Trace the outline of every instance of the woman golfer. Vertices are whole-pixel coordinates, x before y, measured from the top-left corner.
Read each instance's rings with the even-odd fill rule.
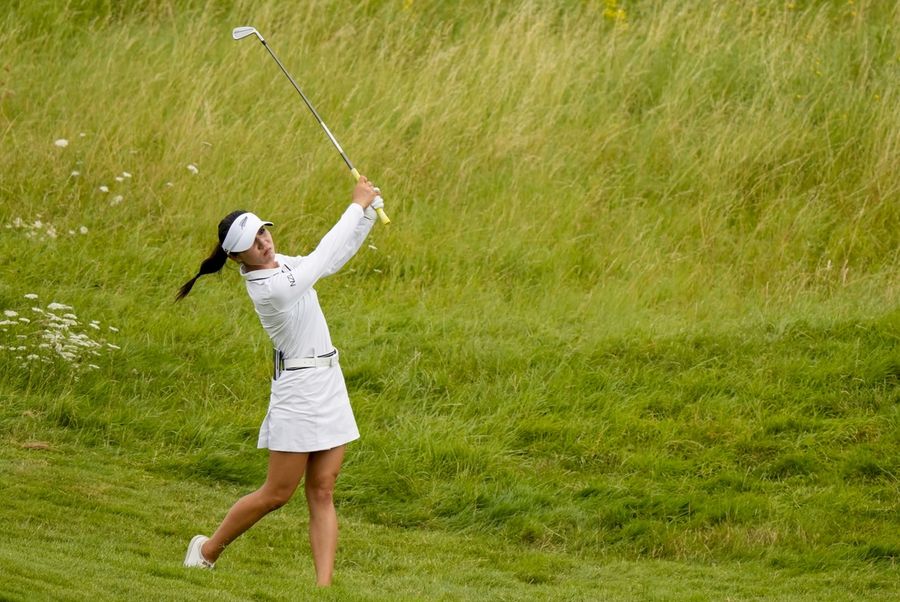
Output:
[[[339,529],[332,497],[347,443],[359,437],[341,370],[313,284],[322,277],[335,273],[356,253],[375,222],[375,209],[382,203],[375,187],[362,176],[352,192],[352,202],[310,255],[294,257],[276,254],[273,239],[266,227],[273,225],[248,212],[236,211],[225,217],[218,225],[218,246],[202,264],[197,275],[182,286],[176,298],[183,299],[201,275],[218,272],[229,258],[237,263],[259,319],[275,346],[275,363],[269,407],[259,432],[258,447],[270,449],[266,482],[257,490],[236,501],[212,536],[195,535],[188,546],[184,566],[212,568],[225,548],[264,516],[288,502],[303,477],[309,512],[309,534],[318,585],[331,585]]]

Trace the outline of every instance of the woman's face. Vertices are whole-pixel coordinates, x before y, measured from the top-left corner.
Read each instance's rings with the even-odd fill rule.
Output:
[[[276,267],[274,243],[270,232],[263,225],[257,233],[253,245],[248,249],[235,255],[238,261],[244,265],[247,271],[258,269],[266,269]]]

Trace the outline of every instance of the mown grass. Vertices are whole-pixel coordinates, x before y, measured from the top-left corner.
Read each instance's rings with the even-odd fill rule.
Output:
[[[608,598],[800,598],[806,595],[772,575],[848,598],[896,595],[898,459],[900,181],[898,177],[900,12],[892,2],[727,2],[705,5],[659,2],[356,3],[139,2],[126,5],[79,1],[10,3],[2,14],[0,97],[0,257],[0,306],[25,318],[54,301],[71,306],[80,333],[104,338],[102,353],[73,366],[38,348],[45,322],[9,324],[0,334],[0,431],[7,448],[2,518],[15,527],[0,552],[17,576],[0,579],[0,593],[18,599],[45,576],[44,597],[65,597],[71,583],[52,564],[97,576],[114,562],[93,596],[109,597],[122,573],[136,579],[135,594],[156,597],[173,582],[185,591],[232,590],[247,574],[183,575],[177,567],[185,537],[214,523],[233,498],[264,478],[264,457],[251,449],[267,398],[268,346],[233,271],[201,281],[186,302],[173,307],[172,295],[211,248],[217,219],[239,205],[274,220],[279,249],[305,253],[339,214],[351,185],[335,152],[261,47],[229,39],[232,26],[249,23],[260,29],[360,168],[383,187],[394,225],[378,229],[346,270],[318,286],[364,437],[351,448],[338,490],[347,541],[340,572],[350,585],[334,596],[370,598],[590,598],[599,579]],[[232,569],[279,574],[273,598],[289,597],[298,566],[308,566],[301,536],[270,544],[275,525],[228,551]],[[159,495],[129,489],[121,505],[101,495],[95,513],[63,525],[64,509],[89,503],[81,492],[45,506],[57,494],[29,467],[42,452],[19,450],[35,441],[50,445],[51,481],[98,480],[113,491],[132,479]],[[142,553],[106,549],[94,527],[111,521]],[[38,560],[29,529],[39,523],[59,532],[49,561]],[[271,545],[297,562],[260,561],[259,548]],[[479,576],[466,582],[457,563]]]
[[[0,485],[4,492],[4,544],[0,550],[4,599],[37,600],[134,599],[149,596],[159,600],[183,600],[214,596],[223,600],[456,600],[487,596],[499,600],[664,600],[741,599],[828,600],[887,599],[897,590],[892,575],[876,563],[853,561],[828,570],[802,571],[762,562],[694,564],[648,559],[628,560],[606,555],[576,555],[519,546],[474,532],[463,534],[382,526],[352,518],[343,519],[337,579],[330,591],[315,591],[305,534],[306,516],[297,504],[286,507],[246,534],[240,546],[234,546],[214,572],[185,571],[173,559],[183,554],[184,534],[229,504],[243,490],[227,483],[203,483],[168,475],[153,475],[122,458],[112,462],[108,452],[63,445],[47,450],[5,448]]]

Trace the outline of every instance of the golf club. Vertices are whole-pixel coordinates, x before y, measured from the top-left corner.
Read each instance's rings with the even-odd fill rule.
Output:
[[[281,62],[270,48],[264,38],[254,27],[246,26],[234,28],[232,34],[234,40],[239,40],[254,34],[266,49],[292,84],[340,154],[355,179],[358,180],[360,176],[359,172],[353,165],[340,145],[309,100],[286,69]],[[390,220],[382,208],[377,208],[376,211],[380,220],[384,224],[389,224]]]

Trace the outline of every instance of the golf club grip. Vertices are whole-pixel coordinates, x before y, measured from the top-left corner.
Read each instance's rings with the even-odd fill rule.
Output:
[[[386,225],[390,223],[391,221],[383,209],[384,208],[377,208],[375,210],[382,224]],[[356,168],[351,168],[351,172],[354,178],[358,181],[361,176]]]
[[[386,225],[390,223],[391,221],[387,215],[382,208],[378,208],[375,210],[382,224]]]

